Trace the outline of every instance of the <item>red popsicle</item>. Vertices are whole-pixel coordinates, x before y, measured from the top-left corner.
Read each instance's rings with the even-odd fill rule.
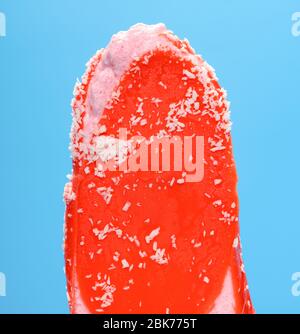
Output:
[[[150,26],[140,24],[114,36],[106,49],[98,52],[90,61],[81,82],[76,83],[73,102],[73,123],[71,135],[71,147],[73,159],[73,170],[71,178],[65,189],[66,213],[65,249],[67,285],[71,313],[254,313],[250,298],[241,256],[238,213],[237,177],[230,134],[229,105],[226,99],[226,92],[219,85],[213,69],[197,55],[186,40],[181,41],[161,24]]]

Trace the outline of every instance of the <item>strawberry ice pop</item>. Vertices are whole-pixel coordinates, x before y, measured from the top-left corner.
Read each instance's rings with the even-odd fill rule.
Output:
[[[254,313],[250,298],[241,256],[238,213],[237,178],[230,133],[229,104],[226,99],[226,91],[219,86],[213,69],[197,55],[186,40],[182,41],[165,28],[164,24],[150,25],[138,24],[126,31],[114,35],[107,48],[99,51],[90,61],[81,82],[77,82],[72,103],[73,113],[73,122],[71,134],[71,147],[73,162],[73,172],[63,194],[66,202],[65,255],[68,297],[71,313]]]

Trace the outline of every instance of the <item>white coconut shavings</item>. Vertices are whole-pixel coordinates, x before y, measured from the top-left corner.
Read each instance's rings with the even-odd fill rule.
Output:
[[[157,85],[159,85],[165,89],[167,89],[167,86],[161,81],[157,83],[159,84]]]
[[[186,94],[186,98],[175,103],[171,103],[169,106],[169,110],[168,115],[166,118],[167,123],[166,126],[170,132],[178,131],[176,132],[181,132],[186,125],[181,121],[189,114],[197,115],[199,112],[200,103],[197,101],[198,95],[197,91],[192,87],[188,87]]]
[[[161,265],[166,264],[168,263],[168,259],[165,253],[165,249],[156,248],[155,254],[150,256],[151,259],[157,263]]]
[[[66,184],[64,190],[64,194],[63,196],[66,203],[67,204],[71,203],[70,202],[75,200],[76,199],[76,195],[74,191],[73,193],[72,186],[72,182],[70,182]]]
[[[177,178],[177,183],[180,184],[184,184],[185,182],[186,181],[182,178],[178,179]]]
[[[210,281],[208,277],[206,275],[203,279],[204,282],[208,284]]]
[[[239,244],[239,239],[240,238],[236,237],[233,242],[232,246],[233,248],[237,248]]]
[[[119,228],[115,227],[110,223],[108,224],[106,224],[105,227],[101,230],[100,230],[97,228],[93,228],[93,230],[92,230],[95,236],[100,240],[104,240],[107,236],[109,233],[114,232],[120,238],[122,235],[122,230]]]
[[[113,256],[113,260],[116,262],[118,262],[119,261],[120,253],[116,251]]]
[[[151,231],[151,233],[145,237],[146,244],[147,243],[149,244],[151,240],[152,240],[158,235],[160,231],[160,227],[157,228]]]
[[[121,262],[123,270],[124,269],[129,268],[130,267],[128,261],[126,259],[122,259]]]
[[[222,217],[218,219],[229,225],[234,222],[237,222],[238,220],[238,218],[234,215],[232,215],[228,212],[224,210],[222,210],[221,215],[222,213]]]
[[[96,187],[95,183],[92,182],[88,184],[88,189],[91,189]]]
[[[176,237],[173,233],[173,235],[171,235],[171,243],[173,248],[176,249],[177,248],[176,241]]]
[[[146,257],[147,255],[148,254],[144,251],[139,250],[141,251],[139,251],[139,256],[142,258]]]
[[[222,183],[222,179],[214,179],[214,185],[218,185]]]
[[[193,73],[185,69],[184,68],[183,73],[187,78],[191,79],[195,79],[196,77],[197,76]]]
[[[114,159],[116,163],[120,164],[126,160],[129,151],[131,146],[130,142],[109,136],[100,136],[95,138],[96,147],[95,154],[96,152],[96,157],[101,159],[103,162],[107,162],[111,160],[112,159]]]
[[[108,284],[107,282],[104,282],[99,285],[104,293],[103,294],[100,298],[101,302],[102,302],[101,305],[102,308],[106,308],[110,306],[113,302],[114,301],[113,294],[116,290],[116,287],[113,285]]]
[[[112,198],[113,189],[110,187],[98,187],[96,191],[101,195],[106,203],[107,204],[109,204]]]
[[[208,139],[208,143],[209,143],[211,147],[210,150],[211,152],[215,152],[223,150],[226,148],[223,144],[224,140],[223,139],[219,139],[215,140],[209,137]]]
[[[162,101],[162,100],[158,98],[154,98],[154,96],[151,100],[152,103],[155,104],[156,107],[159,107],[159,105]]]
[[[131,202],[127,201],[124,205],[122,209],[124,212],[127,212],[131,206]]]

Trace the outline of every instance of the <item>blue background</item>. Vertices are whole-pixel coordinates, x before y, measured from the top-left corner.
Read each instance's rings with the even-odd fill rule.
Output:
[[[67,174],[72,170],[68,150],[71,115],[70,103],[75,80],[83,74],[87,60],[100,48],[106,46],[112,34],[138,22],[151,23],[163,22],[181,38],[187,37],[192,45],[215,69],[222,85],[228,90],[232,108],[234,150],[239,174],[239,189],[241,205],[241,227],[244,259],[253,300],[257,313],[299,313],[300,299],[291,295],[291,274],[300,270],[299,253],[300,221],[299,214],[299,135],[300,39],[291,35],[291,15],[300,9],[300,1],[262,0],[142,1],[98,1],[50,0],[46,1],[22,0],[0,0],[0,11],[5,13],[7,21],[7,36],[0,39],[0,121],[1,161],[0,272],[5,272],[7,280],[7,297],[0,297],[0,313],[68,313],[66,298],[62,247],[64,205],[61,197]]]

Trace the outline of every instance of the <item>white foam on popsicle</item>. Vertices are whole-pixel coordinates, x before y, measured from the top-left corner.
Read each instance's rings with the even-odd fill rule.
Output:
[[[122,31],[114,35],[106,48],[104,49],[101,60],[96,69],[88,89],[87,96],[87,111],[84,123],[86,133],[91,133],[103,110],[107,105],[113,96],[113,92],[118,85],[124,73],[129,69],[131,64],[140,57],[158,48],[166,48],[172,50],[183,57],[189,57],[197,56],[184,49],[179,49],[171,42],[180,40],[161,23],[154,25],[147,25],[139,23],[133,26],[127,31]],[[194,58],[194,62],[199,62],[199,58]]]

